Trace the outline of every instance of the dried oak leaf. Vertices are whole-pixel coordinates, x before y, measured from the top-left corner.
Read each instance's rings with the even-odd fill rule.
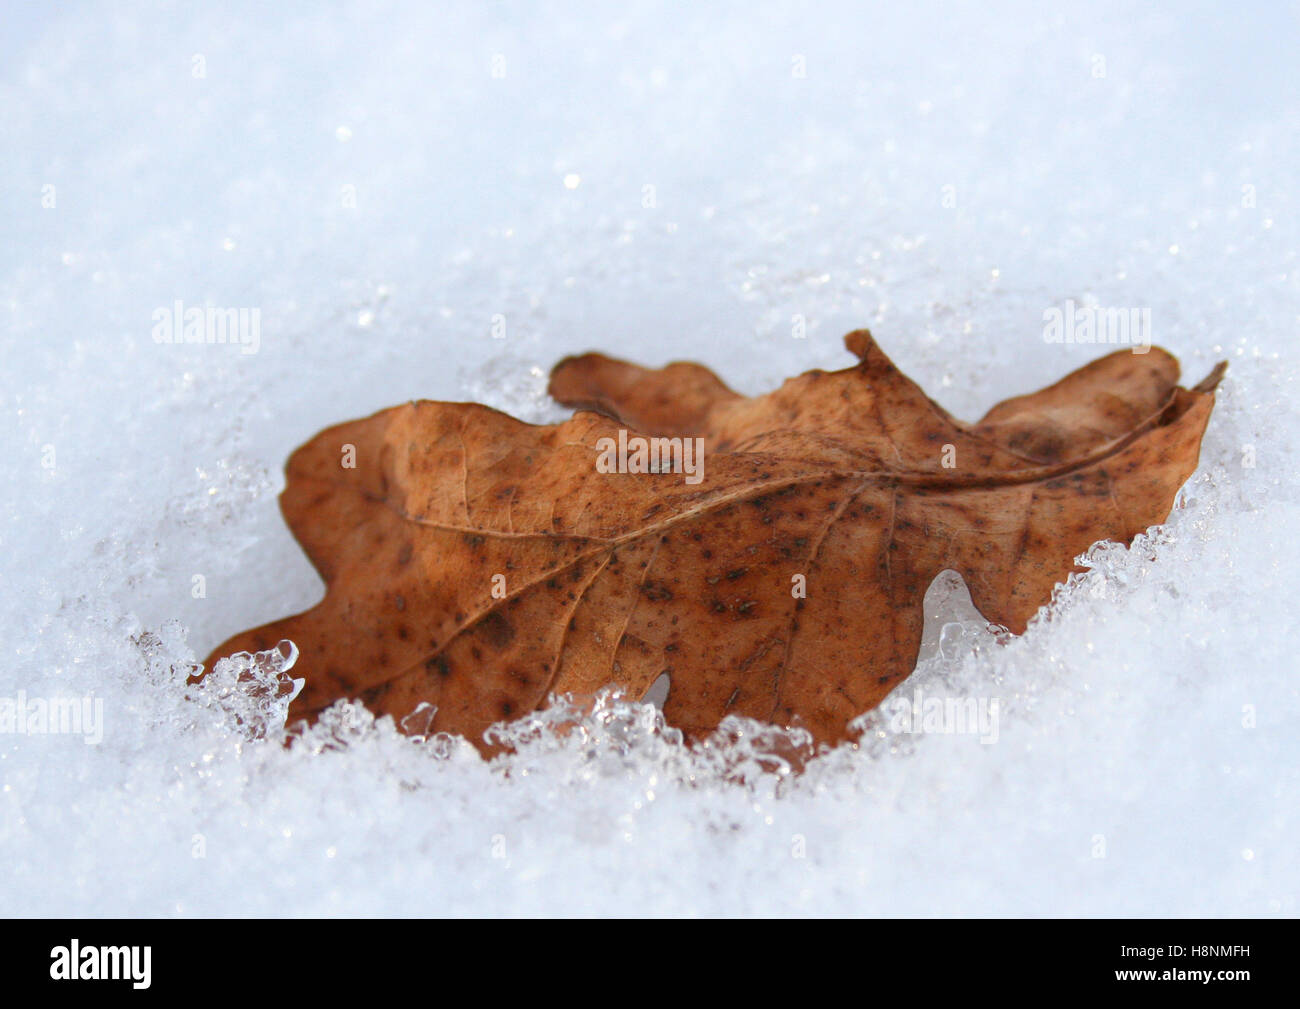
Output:
[[[893,366],[864,329],[845,337],[859,364],[838,372],[811,371],[758,398],[741,397],[702,366],[683,362],[652,371],[594,354],[567,359],[554,368],[549,388],[556,400],[582,409],[563,424],[535,427],[482,405],[421,401],[327,429],[291,455],[281,505],[286,521],[328,586],[323,602],[307,612],[236,635],[209,658],[296,641],[306,685],[289,714],[312,717],[340,698],[355,698],[400,720],[426,701],[437,709],[429,730],[459,732],[480,745],[487,726],[543,706],[553,691],[587,695],[610,683],[641,699],[661,673],[671,676],[664,717],[691,735],[705,734],[730,714],[807,728],[818,742],[844,739],[849,721],[877,704],[914,667],[922,634],[923,595],[945,568],[961,573],[981,614],[1018,634],[1090,544],[1105,539],[1123,542],[1167,517],[1179,488],[1193,473],[1223,364],[1192,390],[1178,387],[1178,361],[1160,348],[1110,354],[1037,393],[1006,400],[973,426],[954,419]],[[679,473],[598,473],[598,439],[617,438],[620,427],[632,435],[704,439],[703,481],[692,485]],[[353,445],[355,469],[341,465]]]

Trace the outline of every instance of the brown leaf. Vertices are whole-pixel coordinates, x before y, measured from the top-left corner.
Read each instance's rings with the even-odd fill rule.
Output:
[[[963,576],[982,615],[1019,633],[1092,542],[1123,541],[1166,518],[1179,488],[1194,471],[1222,366],[1193,390],[1178,387],[1178,364],[1166,351],[1118,352],[1087,365],[1047,389],[1001,403],[973,426],[955,420],[893,366],[864,329],[845,337],[860,363],[839,372],[806,372],[763,397],[740,397],[702,366],[679,363],[654,371],[592,353],[560,362],[550,378],[553,397],[583,410],[561,425],[533,426],[481,405],[419,401],[325,430],[290,456],[281,504],[286,521],[329,587],[322,602],[307,612],[234,636],[208,658],[296,641],[306,685],[290,715],[312,717],[339,698],[359,698],[373,710],[402,718],[424,701],[437,707],[431,730],[459,732],[480,744],[486,727],[542,707],[552,692],[590,694],[611,683],[640,699],[663,672],[671,678],[665,718],[694,736],[709,731],[730,713],[805,728],[820,742],[842,740],[849,721],[877,704],[914,667],[922,634],[922,599],[934,576],[951,567]],[[703,479],[688,483],[686,473],[598,473],[599,439],[616,438],[703,438]],[[356,468],[343,466],[351,445]]]

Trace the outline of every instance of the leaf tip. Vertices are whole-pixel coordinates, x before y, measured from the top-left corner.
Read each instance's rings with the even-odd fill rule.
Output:
[[[1192,388],[1194,391],[1204,393],[1213,393],[1226,372],[1228,365],[1228,361],[1221,361],[1214,368],[1206,378]]]
[[[847,349],[861,360],[865,360],[870,351],[875,344],[874,338],[867,328],[859,328],[845,335],[844,342]]]

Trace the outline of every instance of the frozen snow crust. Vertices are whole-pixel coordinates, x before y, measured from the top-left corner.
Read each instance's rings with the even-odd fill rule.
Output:
[[[1280,6],[1187,14],[1182,5],[942,9],[625,4],[536,13],[530,5],[357,5],[318,15],[253,3],[202,15],[154,4],[4,10],[0,46],[0,241],[1,593],[4,601],[0,699],[85,715],[80,732],[0,732],[0,913],[8,915],[429,914],[869,914],[1296,915],[1300,868],[1300,732],[1294,608],[1300,516],[1297,436],[1296,23]],[[841,333],[866,324],[898,365],[955,414],[972,419],[1003,397],[1038,388],[1110,348],[1046,343],[1043,312],[1067,303],[1149,309],[1155,341],[1181,357],[1187,382],[1230,360],[1196,473],[1169,521],[1127,548],[1099,544],[1022,638],[1000,636],[973,612],[960,581],[943,576],[929,593],[927,639],[916,673],[863,726],[862,738],[789,775],[777,753],[800,743],[757,724],[731,723],[710,746],[688,750],[651,707],[606,698],[588,715],[554,709],[502,730],[517,752],[490,762],[455,737],[413,738],[345,703],[283,747],[292,647],[185,684],[196,657],[232,632],[314,604],[322,589],[274,505],[287,453],[322,427],[412,398],[482,401],[534,422],[565,416],[544,394],[546,370],[563,355],[595,348],[650,364],[695,358],[750,394],[806,369],[846,366]],[[257,344],[159,344],[155,313],[176,304],[259,310]],[[996,707],[996,732],[942,731],[898,712],[928,697]]]

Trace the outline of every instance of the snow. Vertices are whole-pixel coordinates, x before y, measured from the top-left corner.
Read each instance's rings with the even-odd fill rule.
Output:
[[[102,735],[0,733],[0,912],[7,915],[652,914],[1296,915],[1300,868],[1300,740],[1294,610],[1300,516],[1297,382],[1297,26],[1288,5],[1187,9],[1183,4],[972,7],[634,3],[537,11],[529,4],[347,4],[319,14],[252,2],[197,13],[172,4],[88,4],[54,10],[7,4],[0,39],[0,327],[4,340],[0,402],[0,593],[4,600],[0,699],[102,701]],[[991,633],[948,578],[931,589],[922,662],[861,739],[786,775],[753,724],[692,753],[646,707],[609,700],[562,738],[544,731],[563,711],[509,728],[519,752],[487,764],[463,740],[413,740],[347,705],[287,748],[278,744],[293,670],[264,655],[254,698],[232,688],[236,670],[187,688],[189,664],[230,633],[314,604],[322,586],[281,523],[275,502],[287,453],[322,427],[412,398],[480,400],[536,422],[565,416],[544,394],[545,372],[564,354],[597,348],[651,364],[696,358],[750,394],[804,369],[847,365],[841,334],[866,324],[895,362],[959,417],[1055,380],[1100,350],[1043,341],[1043,312],[1066,303],[1150,309],[1156,342],[1180,356],[1188,382],[1230,361],[1195,474],[1169,522],[1127,549],[1104,544],[1019,640]],[[260,310],[258,347],[155,343],[153,312],[183,305]],[[889,715],[921,695],[998,703],[996,742],[972,733],[901,733]]]

